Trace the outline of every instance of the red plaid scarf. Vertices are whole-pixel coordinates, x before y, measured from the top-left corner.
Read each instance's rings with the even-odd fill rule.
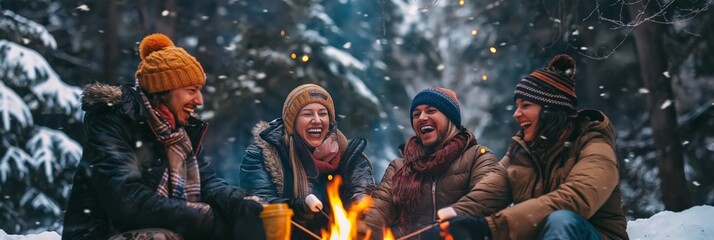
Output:
[[[171,124],[163,118],[151,105],[147,97],[141,92],[142,100],[149,114],[148,122],[158,139],[167,148],[168,167],[164,172],[156,191],[161,196],[178,199],[186,201],[189,206],[201,209],[206,211],[210,209],[209,205],[199,202],[201,199],[201,188],[198,164],[192,148],[191,142],[184,128],[179,128],[172,130]]]

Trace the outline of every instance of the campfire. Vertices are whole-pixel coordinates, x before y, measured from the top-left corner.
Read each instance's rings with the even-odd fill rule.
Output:
[[[322,240],[347,240],[358,239],[357,232],[357,222],[359,218],[364,212],[368,210],[373,200],[368,196],[355,203],[347,210],[344,207],[339,195],[339,188],[342,183],[342,178],[339,176],[335,176],[332,181],[328,184],[327,189],[328,198],[332,211],[332,216],[329,228],[329,232],[323,228],[322,233]],[[384,229],[384,240],[395,240],[389,228]],[[369,233],[363,238],[369,239],[370,235]]]

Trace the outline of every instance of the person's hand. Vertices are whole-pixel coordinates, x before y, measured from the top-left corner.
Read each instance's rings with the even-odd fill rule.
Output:
[[[461,240],[482,240],[487,237],[491,237],[491,233],[485,218],[481,217],[457,216],[444,221],[440,225],[441,231],[440,236],[445,238],[447,240],[452,240],[456,239]]]
[[[257,196],[247,196],[242,199],[247,200],[251,200],[256,202],[260,204],[264,207],[268,204],[265,200]]]
[[[251,215],[259,216],[263,209],[264,204],[261,203],[252,199],[245,199],[245,197],[242,201],[238,210],[238,216]]]
[[[312,212],[318,212],[322,210],[323,206],[322,202],[314,195],[312,194],[310,194],[306,197],[305,202],[308,207]]]

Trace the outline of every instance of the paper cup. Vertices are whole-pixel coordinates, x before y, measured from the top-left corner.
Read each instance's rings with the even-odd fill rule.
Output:
[[[265,234],[267,240],[289,240],[291,235],[291,218],[293,215],[293,210],[289,208],[286,203],[275,203],[273,204],[269,204],[264,207],[260,215],[260,217],[263,223]]]

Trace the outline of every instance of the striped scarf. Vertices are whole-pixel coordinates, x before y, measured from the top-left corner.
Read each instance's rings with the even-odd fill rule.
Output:
[[[210,210],[210,206],[199,202],[201,199],[201,188],[199,170],[196,157],[195,157],[191,143],[184,128],[179,128],[172,130],[171,125],[164,119],[160,115],[151,105],[147,97],[141,92],[142,100],[146,108],[149,115],[148,122],[160,142],[165,145],[168,162],[168,167],[164,172],[156,191],[158,195],[187,201],[187,205],[206,211]]]

